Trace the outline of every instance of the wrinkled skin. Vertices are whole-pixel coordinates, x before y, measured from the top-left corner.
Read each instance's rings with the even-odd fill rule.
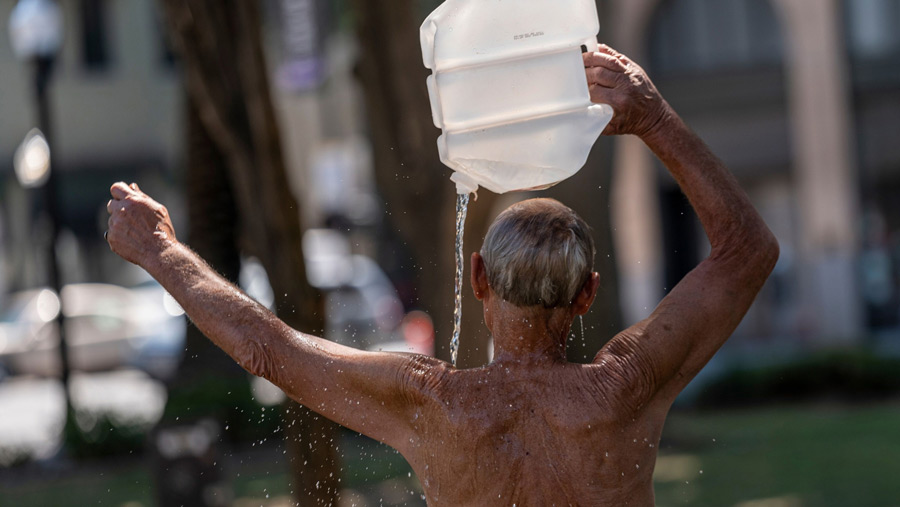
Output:
[[[569,305],[561,308],[517,307],[496,296],[488,284],[481,256],[472,254],[472,284],[476,297],[483,302],[485,323],[494,337],[495,358],[487,367],[460,371],[442,361],[425,356],[358,351],[293,330],[222,278],[177,239],[165,208],[132,185],[117,182],[111,189],[108,243],[118,255],[145,268],[178,300],[199,328],[250,372],[271,380],[297,401],[346,426],[395,447],[408,459],[422,483],[429,505],[653,505],[652,475],[661,430],[671,402],[733,332],[774,266],[779,251],[775,239],[725,168],[677,117],[639,66],[604,45],[599,52],[583,56],[592,99],[613,105],[616,115],[605,133],[639,135],[666,165],[697,211],[712,246],[710,256],[684,278],[646,319],[620,333],[599,351],[591,365],[570,364],[565,361],[565,343],[573,318],[588,311],[600,282],[595,272]]]

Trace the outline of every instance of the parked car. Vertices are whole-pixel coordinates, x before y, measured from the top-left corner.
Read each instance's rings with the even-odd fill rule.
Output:
[[[134,288],[105,284],[70,284],[62,288],[62,304],[54,291],[46,288],[25,291],[13,294],[8,299],[9,303],[0,314],[0,361],[10,373],[57,377],[61,370],[58,328],[56,318],[60,310],[64,311],[70,369],[81,371],[100,371],[123,367],[139,368],[154,376],[164,378],[173,372],[183,349],[185,326],[182,309],[160,286],[154,282]]]
[[[325,298],[325,338],[346,345],[361,349],[372,350],[413,352],[432,355],[434,351],[434,333],[431,318],[421,311],[406,313],[392,282],[376,262],[367,256],[351,253],[350,241],[340,232],[328,229],[311,229],[304,234],[303,247],[308,281],[315,287],[323,291]]]

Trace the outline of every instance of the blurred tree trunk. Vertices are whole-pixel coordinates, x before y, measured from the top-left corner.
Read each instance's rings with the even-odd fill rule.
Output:
[[[435,321],[437,356],[449,360],[449,343],[452,332],[456,189],[449,179],[451,171],[439,161],[436,140],[440,132],[433,124],[425,82],[428,73],[422,63],[418,31],[421,20],[418,0],[393,0],[389,2],[354,0],[353,5],[361,51],[358,70],[363,86],[373,148],[376,177],[380,192],[385,199],[391,225],[397,230],[414,256],[417,296],[421,306]],[[464,313],[459,362],[461,366],[473,366],[485,363],[487,338],[480,311],[466,278],[464,282]],[[467,274],[469,253],[480,247],[497,195],[483,190],[470,204],[465,237]]]
[[[188,95],[185,109],[187,121],[187,163],[185,183],[189,230],[188,239],[191,248],[209,263],[211,267],[231,282],[237,283],[241,265],[239,246],[239,219],[233,191],[230,184],[224,159],[200,119],[194,100]],[[201,333],[189,320],[184,355],[178,367],[172,389],[195,383],[202,377],[213,375],[244,378],[244,372],[235,362]]]
[[[225,169],[222,175],[209,174],[210,178],[223,177],[227,182],[207,181],[201,175],[191,181],[190,197],[210,192],[225,200],[225,187],[230,189],[237,225],[236,235],[242,251],[258,258],[267,271],[275,297],[276,312],[289,326],[308,332],[322,332],[323,312],[319,295],[306,281],[302,252],[299,208],[289,189],[278,129],[270,94],[267,70],[261,41],[258,2],[251,0],[160,0],[174,45],[184,64],[188,93],[199,120],[216,149]],[[292,488],[301,505],[336,505],[340,473],[335,447],[336,425],[290,401],[286,407],[285,429],[294,474]]]
[[[450,170],[440,163],[436,143],[439,131],[433,124],[425,80],[429,71],[423,66],[418,32],[423,14],[419,0],[396,0],[389,2],[354,0],[353,5],[361,51],[358,70],[363,85],[373,147],[376,176],[380,191],[386,201],[390,221],[407,243],[417,264],[416,281],[422,306],[435,320],[438,357],[448,360],[453,308],[455,188],[449,180]],[[598,250],[598,266],[604,283],[593,310],[585,319],[585,338],[570,342],[569,359],[583,361],[586,355],[592,357],[620,326],[618,297],[608,205],[611,176],[611,142],[600,142],[585,169],[575,178],[545,193],[562,201],[580,213],[594,227]],[[483,324],[481,304],[472,296],[467,274],[463,293],[463,323],[459,364],[465,368],[485,363],[488,334]],[[496,214],[497,195],[483,189],[470,206],[465,237],[467,273],[469,255],[480,247],[487,229]],[[576,334],[580,334],[580,326],[576,323]]]

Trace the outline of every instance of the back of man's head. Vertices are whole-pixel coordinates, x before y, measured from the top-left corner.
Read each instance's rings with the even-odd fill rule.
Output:
[[[547,308],[567,306],[590,276],[595,253],[595,248],[587,224],[571,209],[552,199],[532,199],[515,204],[501,213],[490,227],[481,250],[490,287],[501,298],[517,306],[530,306],[541,305]]]

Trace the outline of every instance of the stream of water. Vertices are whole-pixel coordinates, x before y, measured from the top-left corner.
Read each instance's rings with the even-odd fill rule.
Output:
[[[469,194],[459,194],[457,198],[456,211],[456,228],[455,251],[455,259],[456,265],[454,294],[455,298],[454,317],[454,329],[450,345],[451,359],[453,366],[456,366],[459,347],[459,341],[461,325],[463,280],[464,266],[463,236],[468,206],[470,198]]]

